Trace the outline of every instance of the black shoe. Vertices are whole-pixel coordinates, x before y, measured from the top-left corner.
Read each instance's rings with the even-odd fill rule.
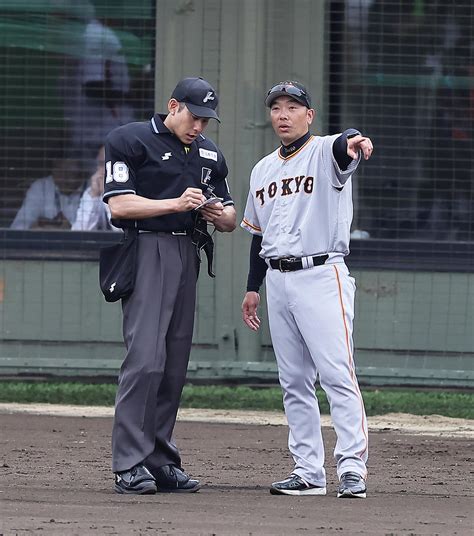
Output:
[[[358,474],[354,472],[345,472],[341,477],[337,495],[338,498],[366,498],[366,485],[364,479]]]
[[[296,496],[309,495],[326,495],[326,487],[322,486],[316,486],[308,483],[301,477],[295,474],[291,474],[287,479],[272,483],[270,489],[270,494],[298,495]]]
[[[201,485],[199,481],[191,478],[182,469],[170,464],[160,467],[152,472],[156,482],[158,492],[183,492],[181,493],[188,492],[189,493],[198,491],[200,489]]]
[[[157,490],[156,484],[153,476],[143,464],[138,464],[131,469],[115,473],[115,492],[121,494],[155,494]]]

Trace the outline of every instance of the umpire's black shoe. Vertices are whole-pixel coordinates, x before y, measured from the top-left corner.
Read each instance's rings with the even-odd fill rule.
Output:
[[[341,477],[337,495],[338,498],[366,498],[366,485],[364,479],[358,474],[354,472],[345,472]]]
[[[295,474],[291,474],[287,479],[272,483],[270,489],[270,494],[279,495],[279,494],[300,496],[309,495],[326,495],[326,487],[322,486],[316,486],[308,483],[301,477]]]
[[[156,484],[153,476],[143,464],[139,464],[128,470],[115,473],[115,492],[121,494],[155,494],[157,490]]]
[[[193,479],[180,468],[170,464],[151,471],[155,479],[158,492],[173,493],[179,492],[183,493],[187,492],[190,493],[198,491],[201,486],[200,481]]]

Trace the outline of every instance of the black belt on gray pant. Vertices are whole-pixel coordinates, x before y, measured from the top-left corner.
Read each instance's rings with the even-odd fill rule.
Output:
[[[271,268],[280,270],[282,272],[288,272],[300,270],[306,268],[310,268],[316,266],[323,265],[329,257],[329,255],[324,255],[319,256],[299,257],[288,257],[277,259],[269,259],[269,263]],[[308,260],[307,266],[303,266],[303,258]]]

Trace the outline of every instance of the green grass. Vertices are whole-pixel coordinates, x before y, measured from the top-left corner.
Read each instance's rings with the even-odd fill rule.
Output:
[[[367,415],[379,415],[396,412],[424,415],[436,414],[452,417],[474,419],[474,393],[444,392],[440,391],[398,390],[385,388],[380,390],[364,390],[363,394]],[[96,405],[113,406],[116,389],[115,384],[104,384],[69,382],[38,382],[0,381],[0,402],[73,404],[74,405]],[[190,408],[259,410],[271,410],[282,411],[282,399],[280,387],[253,388],[245,386],[200,386],[190,384],[185,386],[182,399],[181,407]],[[318,398],[322,413],[329,413],[329,407],[324,393],[318,389]]]

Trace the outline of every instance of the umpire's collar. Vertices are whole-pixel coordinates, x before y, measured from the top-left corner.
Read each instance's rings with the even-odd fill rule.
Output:
[[[167,114],[155,114],[150,121],[152,129],[155,134],[168,134],[178,140],[174,133],[167,128],[163,121],[167,118]],[[198,137],[193,143],[197,141],[197,139],[204,140],[206,139],[201,132],[201,134]]]
[[[158,113],[153,116],[151,120],[151,124],[153,131],[157,134],[164,134],[164,133],[172,135],[174,134],[165,126],[164,121],[168,115],[164,114],[158,114]]]
[[[287,146],[281,144],[280,150],[280,154],[282,158],[287,158],[293,154],[301,148],[308,140],[311,136],[309,130],[305,135],[298,139],[294,142]]]

